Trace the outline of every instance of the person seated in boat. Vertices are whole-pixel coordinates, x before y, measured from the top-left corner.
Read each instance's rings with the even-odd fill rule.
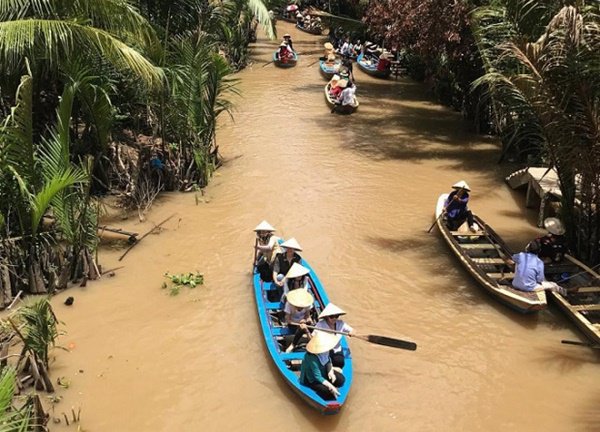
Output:
[[[303,12],[298,11],[298,12],[296,15],[296,21],[298,26],[302,27],[304,23],[304,17],[302,13]]]
[[[337,107],[341,105],[344,91],[348,85],[348,79],[340,79],[337,84],[335,88],[330,92],[334,105],[331,110],[331,114],[336,111]],[[335,89],[335,94],[334,92]]]
[[[313,309],[314,299],[312,295],[305,288],[291,290],[286,297],[284,305],[284,323],[294,334],[292,341],[285,351],[290,352],[301,347],[301,342],[304,337],[307,341],[310,335],[307,325],[312,325],[313,321],[311,315]]]
[[[348,52],[351,46],[348,35],[346,36],[342,45],[339,51],[342,56],[348,55]]]
[[[354,106],[355,102],[355,95],[356,87],[352,81],[347,80],[345,87],[341,93],[339,101],[341,106],[345,106],[349,105]]]
[[[278,51],[278,58],[284,63],[290,60],[294,57],[293,53],[285,42],[282,42]]]
[[[354,335],[354,329],[349,325],[339,318],[347,313],[332,303],[329,303],[318,316],[318,321],[315,328],[320,329],[331,330],[348,333],[350,337]],[[330,350],[329,354],[333,365],[335,367],[343,368],[345,363],[344,355],[340,341],[336,346]]]
[[[340,393],[338,389],[344,385],[345,381],[345,377],[341,373],[334,369],[329,356],[329,351],[339,343],[340,335],[331,334],[318,331],[317,330],[306,347],[306,353],[302,362],[299,381],[301,385],[307,386],[312,389],[322,398],[326,400],[333,400],[337,398]]]
[[[470,189],[467,183],[461,180],[452,186],[453,191],[449,194],[444,206],[444,212],[449,229],[455,231],[466,221],[467,221],[469,228],[472,232],[476,232],[478,228],[474,221],[472,213],[468,208],[469,195]]]
[[[342,67],[346,70],[347,78],[350,82],[354,82],[353,67],[353,63],[351,59],[347,54],[342,60]]]
[[[332,52],[328,54],[326,59],[325,64],[330,67],[334,66],[336,61],[336,57],[334,53]]]
[[[352,57],[355,57],[361,53],[362,51],[363,46],[360,39],[358,39],[354,45],[353,48]]]
[[[255,248],[256,250],[256,258],[255,263],[257,270],[262,280],[266,282],[272,281],[272,269],[273,259],[279,251],[279,238],[274,235],[275,229],[266,221],[262,221],[254,230],[257,236]]]
[[[534,240],[527,245],[525,251],[512,255],[512,260],[508,263],[515,266],[515,275],[512,281],[513,288],[523,291],[530,291],[550,290],[558,292],[563,295],[566,295],[566,291],[556,283],[545,280],[544,263],[538,256],[541,248],[539,241]]]
[[[365,46],[365,56],[364,56],[366,60],[370,60],[372,62],[376,61],[382,53],[377,44],[373,43],[366,43]]]
[[[292,52],[296,52],[295,51],[293,47],[293,41],[290,34],[289,33],[285,33],[283,37],[283,41],[288,47]]]
[[[297,262],[293,263],[283,279],[283,294],[281,298],[281,302],[285,301],[286,295],[291,291],[296,290],[301,288],[308,289],[309,287],[309,283],[307,275],[311,272],[308,269]]]
[[[274,259],[273,266],[273,275],[272,277],[274,282],[280,289],[282,294],[283,291],[285,276],[289,271],[294,263],[300,264],[301,258],[297,252],[303,251],[301,247],[295,238],[291,238],[279,245],[282,251],[283,252],[278,253]]]
[[[335,55],[334,51],[334,47],[332,43],[328,42],[324,43],[324,53],[320,60],[322,60],[326,61],[331,54]]]
[[[389,57],[389,55],[387,52],[383,52],[383,53],[379,55],[379,58],[377,64],[377,70],[382,72],[387,70],[390,68],[391,64]]]
[[[303,28],[307,29],[307,30],[311,28],[312,23],[311,22],[311,18],[310,14],[307,13],[304,15]]]
[[[540,259],[546,263],[557,263],[561,262],[566,254],[569,253],[567,243],[564,235],[566,231],[561,221],[557,218],[552,217],[544,219],[544,226],[548,232],[543,236],[536,239],[540,244],[540,251],[538,255]]]
[[[339,75],[335,74],[330,81],[329,94],[331,98],[335,101],[338,99],[343,89],[344,88],[340,87],[339,82],[341,81],[341,77]]]

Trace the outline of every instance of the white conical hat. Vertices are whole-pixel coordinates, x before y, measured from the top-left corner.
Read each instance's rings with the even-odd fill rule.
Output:
[[[306,346],[307,351],[313,354],[321,354],[329,351],[335,347],[339,342],[341,338],[341,335],[324,332],[316,330],[313,334],[311,339]]]
[[[298,251],[302,251],[303,250],[302,248],[295,238],[291,238],[286,241],[280,245],[281,247],[289,249],[293,249]]]
[[[298,277],[306,275],[310,273],[309,269],[297,263],[293,263],[292,267],[289,270],[285,276],[289,279]]]
[[[327,42],[324,44],[324,48],[328,50],[333,50],[334,48],[334,46],[329,42]]]
[[[292,290],[287,293],[286,298],[288,303],[297,308],[306,308],[310,306],[314,303],[314,298],[306,289],[300,288],[298,289]]]
[[[338,315],[343,315],[347,313],[332,303],[329,303],[323,310],[317,318],[322,319],[329,316]]]
[[[471,190],[468,185],[464,180],[461,180],[453,185],[452,188],[455,189],[463,189],[467,191],[471,191]]]
[[[561,221],[557,218],[552,217],[550,218],[546,218],[544,221],[544,227],[552,234],[557,235],[561,235],[565,234],[566,231]]]
[[[255,227],[254,231],[264,231],[273,232],[277,230],[269,224],[266,220],[263,220],[260,224]]]

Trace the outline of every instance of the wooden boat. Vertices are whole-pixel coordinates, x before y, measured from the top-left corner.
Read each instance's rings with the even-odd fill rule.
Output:
[[[307,33],[315,35],[320,35],[322,34],[322,30],[323,29],[319,28],[308,29],[298,24],[296,24],[296,27],[300,30]]]
[[[596,272],[572,256],[566,255],[564,260],[560,263],[545,265],[546,279],[557,283],[568,290],[566,297],[554,291],[548,293],[550,298],[584,334],[593,344],[600,344],[600,274]]]
[[[347,399],[352,382],[353,369],[350,352],[345,336],[341,340],[341,344],[345,357],[345,364],[343,370],[345,381],[344,385],[339,388],[340,394],[337,399],[329,401],[323,399],[312,389],[299,383],[300,369],[301,362],[306,352],[296,352],[286,353],[285,349],[287,345],[286,339],[290,339],[292,334],[287,326],[282,326],[278,317],[283,309],[283,304],[279,301],[277,292],[272,286],[272,282],[263,282],[258,273],[254,271],[253,278],[255,299],[264,341],[274,364],[289,386],[303,399],[310,405],[326,415],[335,414],[340,410]],[[316,318],[320,312],[329,302],[324,289],[316,274],[303,258],[301,264],[310,270],[309,276],[309,285],[311,293],[315,299],[314,309]],[[275,302],[273,297],[277,298]]]
[[[341,114],[352,114],[359,108],[359,103],[355,95],[354,99],[354,103],[351,105],[338,105],[335,112]],[[325,95],[325,99],[329,108],[332,109],[335,105],[334,101],[329,94],[330,84],[331,83],[327,83],[324,90]]]
[[[391,68],[387,68],[386,70],[382,71],[378,70],[376,64],[372,64],[364,59],[364,53],[360,53],[357,58],[356,61],[360,69],[367,74],[375,77],[385,79],[389,77],[391,73]]]
[[[328,80],[332,80],[331,79],[335,74],[339,72],[341,66],[341,62],[337,60],[334,64],[329,63],[328,64],[326,60],[321,60],[319,61],[320,67],[320,72],[322,76]]]
[[[437,226],[445,240],[466,269],[486,291],[511,308],[522,313],[528,313],[538,311],[546,308],[547,304],[545,291],[526,292],[512,288],[510,282],[515,275],[504,260],[512,256],[511,251],[501,238],[478,216],[472,215],[479,228],[477,232],[472,232],[468,229],[466,221],[457,231],[451,231],[448,227],[444,217],[440,217],[443,210],[448,194],[442,194],[438,200],[435,213]],[[501,285],[500,281],[504,281]]]
[[[273,55],[273,63],[277,66],[283,68],[288,68],[296,66],[298,59],[298,55],[295,51],[293,54],[293,58],[286,61],[281,61],[279,58],[278,54],[278,50],[276,50]]]

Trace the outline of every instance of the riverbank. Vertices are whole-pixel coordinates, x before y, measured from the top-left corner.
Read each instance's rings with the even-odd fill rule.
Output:
[[[52,302],[68,333],[60,343],[74,346],[71,353],[57,352],[52,376],[66,376],[72,381],[56,411],[81,407],[82,428],[89,431],[258,430],[399,430],[418,431],[507,430],[586,431],[598,426],[597,356],[588,350],[562,346],[559,339],[577,337],[574,328],[552,309],[532,318],[518,315],[493,302],[460,267],[436,232],[427,235],[437,196],[463,177],[473,189],[472,206],[516,249],[540,231],[535,228],[535,213],[523,208],[524,197],[509,190],[502,181],[507,169],[496,164],[498,143],[467,133],[459,114],[438,106],[425,97],[422,87],[408,80],[378,81],[357,72],[360,112],[347,118],[330,114],[323,99],[324,82],[315,66],[307,67],[317,56],[303,57],[294,69],[284,70],[264,65],[277,44],[260,37],[254,48],[255,65],[239,74],[243,96],[234,122],[224,121],[218,134],[225,162],[205,191],[208,202],[196,204],[193,194],[163,194],[143,224],[131,219],[119,225],[141,233],[176,212],[160,234],[147,236],[121,263],[115,262],[123,250],[100,250],[104,268],[126,265],[115,276],[61,293]],[[347,404],[339,415],[325,419],[307,407],[285,385],[271,365],[260,335],[251,289],[252,228],[265,217],[284,237],[296,236],[334,302],[348,311],[348,321],[360,331],[410,338],[420,345],[414,354],[351,340],[355,369],[354,385]],[[205,285],[171,298],[161,287],[164,272],[197,271],[205,274]],[[320,50],[320,39],[293,30],[293,26],[281,23],[278,33],[291,32],[298,51]],[[67,295],[76,297],[71,309],[61,303]]]

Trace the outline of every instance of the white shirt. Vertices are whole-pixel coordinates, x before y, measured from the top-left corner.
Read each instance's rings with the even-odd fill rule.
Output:
[[[341,96],[341,104],[344,105],[354,105],[355,86],[351,88],[347,87],[342,92],[340,98]]]
[[[322,329],[339,331],[349,333],[353,331],[353,328],[346,323],[340,319],[336,320],[335,329],[332,329],[327,323],[324,318],[322,319],[314,326],[318,329]],[[341,342],[338,343],[333,349],[334,352],[339,352],[342,350],[341,346]]]
[[[348,42],[344,42],[340,50],[341,54],[343,55],[347,53],[349,48],[349,44]]]
[[[310,307],[299,309],[286,302],[284,307],[284,311],[285,313],[290,315],[290,318],[291,322],[299,322],[304,319],[305,319],[307,312],[310,311],[311,307]]]

